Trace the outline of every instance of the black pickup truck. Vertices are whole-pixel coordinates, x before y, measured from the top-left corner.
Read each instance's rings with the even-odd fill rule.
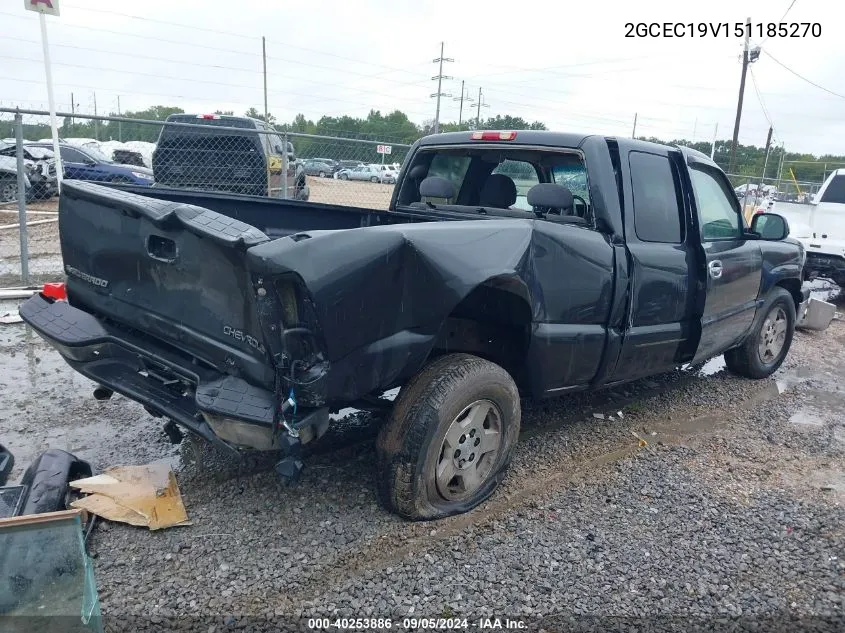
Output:
[[[800,281],[804,254],[781,215],[761,214],[747,228],[726,176],[707,156],[692,150],[625,139],[535,131],[447,133],[423,138],[412,147],[386,211],[163,189],[145,189],[142,194],[86,183],[65,183],[60,202],[60,231],[67,290],[37,294],[20,307],[22,318],[57,348],[72,367],[99,384],[98,397],[117,392],[144,404],[148,411],[230,450],[280,450],[279,472],[291,476],[301,468],[299,449],[325,432],[333,409],[353,407],[387,413],[377,441],[377,488],[386,506],[407,518],[430,519],[467,511],[489,496],[505,474],[520,429],[520,396],[541,398],[622,383],[723,354],[730,370],[753,379],[767,377],[781,365],[792,341],[797,308],[808,299]],[[401,386],[393,403],[382,394]]]

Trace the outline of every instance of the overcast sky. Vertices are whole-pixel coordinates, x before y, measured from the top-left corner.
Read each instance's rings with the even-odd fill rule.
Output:
[[[95,90],[98,112],[116,111],[118,95],[123,112],[155,105],[177,105],[192,113],[229,108],[239,114],[251,106],[263,109],[261,35],[267,38],[269,109],[281,121],[301,112],[315,120],[322,115],[365,115],[372,108],[386,112],[399,108],[417,123],[434,118],[435,63],[442,40],[452,61],[443,72],[454,77],[442,89],[458,98],[462,78],[473,98],[483,89],[482,117],[506,113],[544,122],[552,129],[630,135],[635,112],[638,116],[637,134],[710,141],[717,123],[719,139],[731,137],[740,75],[741,38],[720,36],[671,38],[625,38],[625,22],[729,22],[778,22],[791,3],[785,22],[820,22],[822,37],[765,39],[761,59],[750,67],[775,131],[775,139],[791,151],[845,154],[845,100],[808,84],[780,66],[766,54],[832,92],[845,96],[845,40],[838,33],[839,3],[819,0],[765,0],[689,2],[655,0],[560,2],[495,2],[343,0],[308,2],[241,0],[145,0],[141,2],[107,2],[103,0],[60,0],[62,16],[47,18],[59,110],[69,110],[72,91],[79,111],[93,112]],[[25,11],[22,0],[1,0],[0,11],[0,104],[46,109],[47,102],[37,14]],[[749,72],[739,142],[764,146],[768,123]],[[441,105],[441,121],[458,120],[458,102],[447,97]],[[465,104],[464,118],[476,115],[475,104]]]

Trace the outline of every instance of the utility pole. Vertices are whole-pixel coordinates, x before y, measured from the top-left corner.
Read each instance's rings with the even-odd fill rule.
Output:
[[[695,119],[693,133],[692,142],[694,145],[695,141],[697,132],[697,116]]]
[[[771,146],[771,140],[773,132],[773,129],[770,125],[768,132],[766,144],[765,149],[765,155],[763,171],[758,189],[758,196],[762,193],[768,160],[769,158],[769,153]]]
[[[118,139],[121,143],[122,141],[122,122],[118,121]],[[117,103],[118,117],[121,117],[121,115],[120,96],[118,94],[117,99]]]
[[[489,107],[489,105],[483,101],[482,90],[479,86],[478,97],[477,110],[476,125],[476,129],[480,129],[480,112],[482,107]]]
[[[99,131],[98,120],[95,118],[94,121],[95,139],[99,141]],[[94,114],[96,118],[97,115],[97,108],[96,93],[94,90],[93,94]]]
[[[456,101],[460,101],[459,118],[458,125],[460,126],[462,123],[462,114],[464,102],[465,99],[468,103],[472,103],[472,99],[465,91],[465,82],[466,81],[462,80],[461,85],[461,96],[453,98]]]
[[[267,80],[266,44],[266,40],[264,36],[262,36],[262,48],[263,70],[263,79],[264,101],[264,119],[265,123],[269,124],[268,115],[268,103]]]
[[[745,85],[748,66],[759,58],[760,51],[759,46],[749,50],[751,27],[751,20],[749,16],[746,21],[746,28],[743,48],[741,77],[735,122],[732,141],[731,154],[728,173],[733,173],[735,165],[737,143],[743,104]]]
[[[431,95],[431,97],[436,97],[436,112],[434,126],[434,132],[435,134],[439,133],[440,101],[442,97],[450,97],[453,95],[442,92],[442,80],[446,79],[448,80],[453,78],[450,76],[443,75],[443,62],[454,62],[454,59],[444,57],[444,43],[441,41],[441,48],[440,57],[433,60],[433,63],[439,63],[439,70],[438,75],[432,77],[432,80],[437,80],[438,84],[437,92]]]
[[[75,93],[71,92],[71,115],[72,113],[70,124],[71,122],[71,127],[72,129],[75,124],[74,117],[75,111],[74,98],[74,94]]]
[[[718,129],[718,121],[715,125],[714,130],[713,140],[711,148],[711,157],[710,155],[711,160],[714,160],[715,150],[715,144],[717,139]]]
[[[632,139],[636,138],[637,115],[636,111],[634,116],[633,123]]]
[[[782,142],[781,147],[781,153],[778,170],[776,185],[776,189],[779,191],[781,183],[781,179],[785,156],[785,152],[784,145]]]

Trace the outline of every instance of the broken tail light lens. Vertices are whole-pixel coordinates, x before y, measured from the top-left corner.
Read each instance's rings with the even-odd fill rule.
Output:
[[[44,297],[59,301],[67,301],[67,295],[65,283],[62,282],[44,283],[41,293]]]

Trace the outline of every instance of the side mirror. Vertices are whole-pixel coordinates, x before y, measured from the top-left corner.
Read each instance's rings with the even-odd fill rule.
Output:
[[[754,216],[752,220],[751,231],[760,235],[761,239],[770,240],[784,240],[789,234],[789,227],[786,219],[781,215],[770,213],[763,213]]]

